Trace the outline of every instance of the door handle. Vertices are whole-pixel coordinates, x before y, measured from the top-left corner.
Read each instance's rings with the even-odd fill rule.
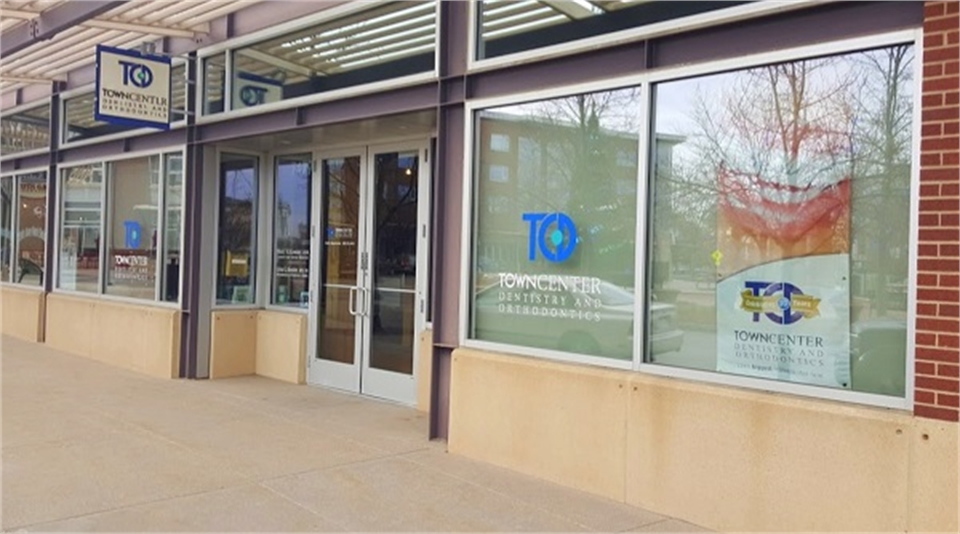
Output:
[[[362,315],[365,317],[369,317],[369,307],[370,303],[369,298],[369,294],[370,290],[365,288],[362,291],[364,295],[363,300],[363,310]]]
[[[359,287],[351,287],[349,291],[348,305],[348,309],[349,313],[353,316],[357,316],[356,303],[356,296],[359,291]]]

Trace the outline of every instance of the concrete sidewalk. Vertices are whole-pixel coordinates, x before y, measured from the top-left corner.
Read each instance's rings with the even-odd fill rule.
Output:
[[[290,385],[256,376],[214,381],[160,381],[18,340],[2,338],[2,528],[6,531],[611,531],[681,532],[703,530],[687,523],[445,453],[443,444],[427,442],[427,416],[410,409],[311,387]]]

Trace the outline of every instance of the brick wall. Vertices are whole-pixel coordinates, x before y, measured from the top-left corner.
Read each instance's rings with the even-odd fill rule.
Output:
[[[957,422],[960,415],[960,290],[960,73],[960,1],[925,2],[923,57],[919,242],[915,411],[916,416]]]

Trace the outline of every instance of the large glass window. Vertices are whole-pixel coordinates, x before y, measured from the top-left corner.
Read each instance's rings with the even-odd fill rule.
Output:
[[[483,0],[478,3],[478,34],[477,59],[491,58],[604,34],[671,20],[746,3],[742,1],[707,1],[623,0],[571,0],[549,1]]]
[[[437,2],[400,1],[370,3],[369,9],[240,48],[229,53],[232,66],[231,93],[228,97],[229,109],[242,109],[293,98],[431,71],[435,68]],[[204,62],[207,83],[205,113],[214,113],[224,110],[225,71],[219,58],[211,58]]]
[[[250,156],[222,154],[220,165],[219,198],[217,304],[247,304],[255,302],[255,288],[254,257],[256,248],[258,191],[259,185],[257,168],[259,159]]]
[[[50,146],[50,105],[47,103],[41,106],[3,117],[0,121],[0,153],[5,155],[46,148]]]
[[[278,157],[276,161],[275,187],[274,191],[273,252],[273,267],[271,304],[307,307],[309,302],[308,291],[310,256],[311,171],[312,159],[310,154]]]
[[[205,114],[209,114],[218,113],[224,111],[224,100],[226,73],[226,63],[225,56],[223,53],[203,59],[204,87],[204,104],[203,109]]]
[[[45,172],[40,172],[17,176],[17,212],[15,238],[16,256],[14,282],[35,286],[43,286],[46,251],[47,195],[47,177]]]
[[[58,288],[70,290],[95,293],[99,291],[100,261],[100,239],[102,207],[103,164],[96,164],[69,168],[63,172],[60,191],[62,196],[61,229],[59,243]]]
[[[647,360],[660,364],[894,396],[904,396],[908,309],[907,304],[914,51],[906,45],[844,55],[804,60],[665,83],[655,86],[655,149],[653,153]]]
[[[109,209],[107,234],[108,238],[106,267],[107,271],[105,293],[140,299],[153,299],[156,292],[158,217],[160,177],[160,155],[143,158],[136,158],[112,162],[107,165],[108,175],[108,189],[107,202]]]
[[[69,168],[63,171],[57,287],[61,289],[106,294],[135,299],[175,302],[179,297],[179,266],[181,206],[180,197],[184,179],[181,153],[174,152]],[[38,246],[28,255],[24,247],[20,248],[21,266],[25,265],[23,258],[38,256],[42,267],[42,248]],[[100,269],[101,254],[104,258],[106,269]],[[104,232],[105,246],[101,242],[101,231]]]
[[[636,214],[636,195],[620,193],[636,189],[637,165],[618,165],[618,153],[637,154],[641,103],[637,88],[627,88],[478,111],[477,135],[479,156],[474,173],[475,216],[470,334],[473,339],[624,360],[632,359]]]

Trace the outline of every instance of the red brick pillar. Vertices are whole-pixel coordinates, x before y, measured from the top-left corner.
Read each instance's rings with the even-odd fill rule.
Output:
[[[925,2],[923,54],[919,238],[917,292],[915,416],[958,422],[960,414],[960,310],[960,73],[960,0]]]

